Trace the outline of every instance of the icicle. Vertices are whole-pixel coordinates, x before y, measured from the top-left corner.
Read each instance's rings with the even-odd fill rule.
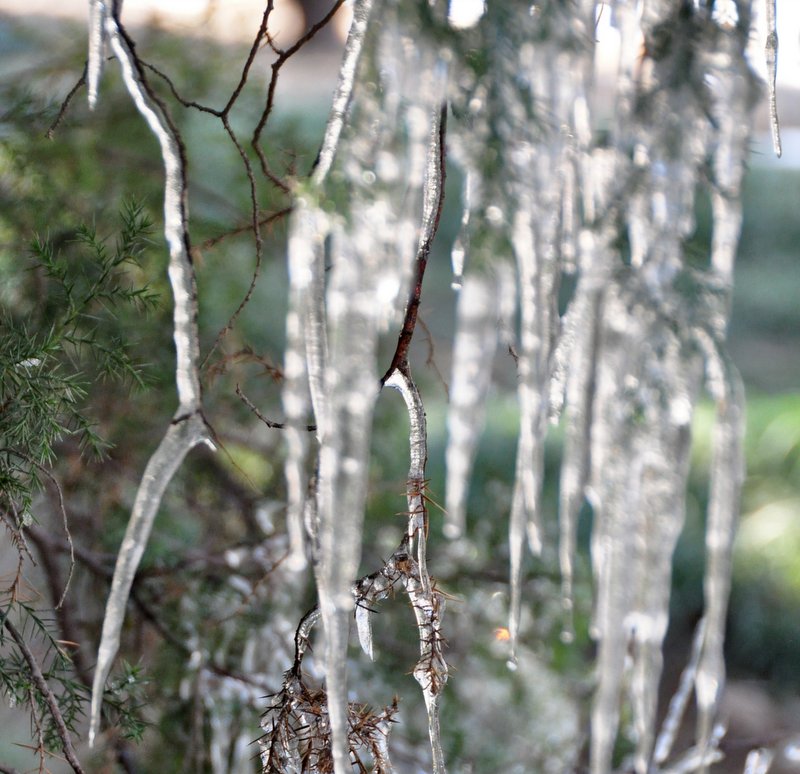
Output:
[[[104,64],[106,37],[106,19],[108,11],[105,0],[89,0],[89,42],[86,81],[87,79],[88,101],[90,109],[94,109],[97,99],[99,84]]]
[[[491,380],[492,365],[498,342],[497,323],[498,314],[496,281],[491,277],[471,274],[465,278],[459,295],[457,311],[457,325],[453,349],[452,375],[450,385],[450,406],[448,414],[448,442],[446,452],[446,511],[444,533],[453,539],[463,534],[466,520],[466,506],[470,474],[483,424],[486,400]]]
[[[135,57],[119,34],[114,17],[106,18],[106,33],[121,67],[126,86],[137,108],[160,143],[165,170],[164,229],[170,252],[168,272],[174,299],[174,338],[176,349],[176,381],[179,405],[174,418],[160,444],[149,460],[137,492],[128,526],[119,551],[104,619],[92,689],[89,742],[92,746],[99,730],[101,704],[106,681],[119,646],[121,630],[130,589],[164,492],[188,451],[207,438],[205,423],[200,412],[200,389],[197,364],[199,351],[194,276],[187,249],[185,186],[184,174],[178,142],[148,98],[134,68]]]
[[[292,374],[302,380],[304,371],[297,358],[305,360],[319,441],[322,445],[318,486],[319,539],[320,559],[317,571],[320,605],[326,633],[325,660],[334,767],[337,774],[350,770],[347,743],[347,706],[345,682],[345,660],[352,600],[348,590],[357,570],[361,514],[363,509],[365,469],[363,459],[369,436],[367,424],[371,416],[370,394],[376,395],[375,374],[363,368],[362,355],[367,363],[374,358],[372,337],[356,330],[355,337],[367,350],[350,353],[342,367],[353,369],[363,382],[344,387],[326,374],[329,363],[325,295],[324,243],[331,227],[316,200],[332,166],[351,101],[356,73],[366,33],[373,0],[357,0],[338,83],[319,158],[311,180],[314,193],[300,198],[290,228],[290,283],[292,287],[287,355]],[[292,410],[286,471],[289,488],[289,523],[293,538],[293,560],[300,565],[302,548],[297,536],[303,505],[307,443],[299,438],[304,410],[301,384],[293,378],[285,389],[284,400]],[[341,407],[329,399],[329,389],[340,399],[344,391],[357,415],[347,430],[347,441],[342,444],[339,421]],[[333,525],[334,509],[341,507],[347,519],[339,535]],[[298,338],[291,338],[292,328],[298,320],[292,314],[300,316]],[[351,397],[364,387],[364,403]],[[299,352],[301,339],[305,341],[305,352]],[[340,354],[334,343],[334,358]]]
[[[579,241],[582,272],[567,318],[562,340],[571,341],[571,349],[568,356],[566,394],[567,412],[559,491],[559,560],[562,578],[562,595],[565,617],[562,639],[568,643],[574,638],[573,625],[573,583],[578,515],[583,502],[589,473],[589,452],[591,421],[591,403],[593,389],[598,330],[603,286],[609,275],[607,248],[596,245],[598,240],[593,232],[587,230],[582,233]]]
[[[681,675],[678,687],[675,693],[672,697],[658,737],[654,746],[653,761],[659,768],[670,755],[695,683],[697,669],[705,636],[705,621],[703,617],[697,625],[693,639],[692,648],[689,660]]]
[[[770,122],[771,127],[774,151],[777,157],[781,157],[782,151],[776,92],[778,45],[778,40],[776,16],[776,10],[777,0],[765,0],[767,27],[767,36],[765,50],[766,59]]]
[[[357,70],[372,8],[373,0],[355,0],[353,8],[353,17],[349,31],[342,64],[339,73],[339,79],[317,164],[312,177],[312,182],[319,186],[327,176],[332,164],[349,109]]]
[[[322,437],[328,411],[324,372],[327,356],[327,331],[324,316],[324,242],[329,230],[328,219],[306,198],[299,198],[291,217],[288,251],[290,301],[286,325],[285,378],[282,399],[287,418],[285,436],[287,451],[284,469],[287,483],[287,521],[291,551],[290,560],[292,567],[299,570],[305,565],[305,541],[303,523],[304,503],[308,494],[308,478],[306,470],[306,459],[309,447],[308,430],[309,396],[313,405],[318,440]]]
[[[471,204],[471,178],[474,173],[467,169],[465,173],[462,189],[462,206],[461,227],[451,250],[451,260],[453,276],[451,286],[454,290],[458,290],[462,287],[465,258],[468,248],[468,239]]]
[[[515,496],[515,502],[522,506],[525,516],[525,528],[531,552],[536,556],[542,550],[541,517],[539,505],[542,479],[544,435],[547,427],[550,374],[550,347],[554,337],[552,314],[557,273],[547,269],[542,255],[538,255],[534,242],[537,236],[531,214],[535,206],[533,201],[523,197],[518,211],[514,214],[512,242],[516,259],[520,298],[520,349],[517,362],[520,422],[515,485],[520,491],[519,497]]]
[[[510,664],[516,663],[521,601],[521,582],[523,547],[525,536],[532,554],[539,555],[542,549],[542,527],[540,505],[544,458],[544,441],[549,419],[549,398],[557,315],[554,303],[559,271],[554,261],[537,249],[538,240],[545,242],[553,233],[550,215],[544,222],[536,222],[533,217],[538,205],[530,196],[522,194],[512,222],[512,245],[516,260],[520,302],[520,342],[517,360],[520,427],[516,461],[514,493],[509,528],[510,572],[511,597],[509,621],[510,641]]]
[[[706,533],[706,567],[704,581],[706,632],[697,671],[696,690],[698,709],[698,746],[711,745],[713,725],[724,686],[725,674],[723,646],[731,573],[733,540],[739,512],[739,501],[743,476],[744,392],[738,372],[709,336],[697,330],[696,337],[706,356],[707,385],[718,406],[713,438],[710,489]]]
[[[724,755],[718,748],[720,740],[725,735],[725,725],[719,724],[714,727],[708,747],[704,749],[698,745],[691,748],[668,767],[662,770],[662,774],[695,774],[703,768],[711,765],[723,759]]]
[[[521,487],[515,485],[509,521],[509,561],[510,583],[509,628],[510,648],[508,666],[512,671],[516,669],[522,594],[521,584],[522,564],[526,531],[526,517],[523,499],[524,497]],[[519,470],[515,470],[515,479],[519,474]],[[520,459],[518,454],[517,468],[520,464]]]
[[[371,613],[370,609],[364,604],[359,604],[357,600],[355,610],[355,618],[358,636],[360,645],[364,653],[368,656],[371,661],[374,661],[374,655],[372,635],[371,621],[370,617]]]
[[[747,756],[743,774],[767,774],[775,756],[774,751],[766,748],[758,748],[750,751]]]
[[[591,547],[592,562],[595,579],[595,607],[592,624],[593,636],[599,641],[596,661],[597,685],[592,713],[591,772],[595,774],[608,773],[619,722],[619,702],[630,631],[634,581],[629,574],[639,525],[641,462],[624,415],[626,400],[618,395],[618,388],[632,387],[631,366],[627,358],[636,350],[623,344],[623,316],[620,320],[619,298],[615,295],[606,319],[618,324],[619,331],[608,326],[602,333],[592,431],[591,486],[589,492],[594,514]]]

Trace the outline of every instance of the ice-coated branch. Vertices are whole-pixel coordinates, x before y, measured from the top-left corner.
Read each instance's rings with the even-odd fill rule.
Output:
[[[710,747],[713,734],[713,729],[725,681],[725,667],[723,650],[726,618],[731,579],[733,542],[739,514],[741,488],[744,472],[743,462],[744,420],[744,389],[738,372],[718,343],[702,331],[696,331],[696,338],[706,358],[706,381],[708,390],[716,404],[716,419],[713,438],[709,500],[706,531],[706,567],[704,579],[705,613],[706,624],[703,644],[697,668],[696,691],[698,710],[697,735],[699,747]]]
[[[344,56],[339,75],[339,79],[327,125],[317,164],[312,176],[313,183],[319,185],[324,181],[331,167],[349,108],[358,65],[368,25],[373,0],[356,0],[353,9],[353,16],[345,48]]]
[[[380,382],[384,385],[397,370],[407,371],[409,349],[415,331],[424,277],[431,248],[439,228],[444,202],[446,171],[446,133],[447,105],[443,104],[432,117],[427,154],[423,201],[422,223],[415,265],[415,275],[407,304],[403,323],[393,357],[389,367]]]
[[[446,770],[441,738],[439,714],[440,692],[447,680],[448,668],[443,655],[443,637],[441,631],[441,620],[444,607],[444,598],[433,586],[428,572],[426,551],[427,547],[428,517],[424,494],[427,457],[427,433],[424,406],[417,386],[409,374],[406,363],[403,367],[394,370],[385,382],[385,386],[397,389],[404,398],[409,416],[410,463],[407,484],[408,526],[406,537],[410,547],[416,539],[417,561],[410,560],[406,563],[405,584],[417,622],[420,644],[420,658],[414,669],[414,676],[422,689],[428,715],[428,724],[434,774],[443,774]],[[364,648],[371,657],[371,639],[364,636],[361,631],[369,631],[369,610],[364,610],[359,625],[359,635]],[[355,614],[359,621],[359,607]]]
[[[414,676],[422,689],[428,716],[428,728],[432,754],[433,774],[446,774],[445,760],[441,742],[440,719],[440,702],[441,692],[448,678],[448,668],[443,653],[445,641],[440,628],[445,605],[444,596],[434,588],[426,592],[423,585],[419,566],[411,559],[410,566],[405,579],[406,589],[412,605],[418,626],[420,646],[420,657],[413,671]]]
[[[86,77],[88,89],[88,101],[90,109],[94,108],[96,104],[99,85],[104,63],[106,38],[106,18],[108,14],[108,9],[105,0],[89,0],[89,37],[88,56]]]
[[[778,114],[776,88],[778,53],[778,41],[776,11],[777,0],[765,0],[767,28],[767,36],[765,48],[770,121],[774,151],[779,158],[782,154],[782,147]]]
[[[197,310],[193,268],[190,259],[186,204],[186,185],[184,155],[177,131],[163,108],[149,90],[143,75],[143,70],[119,21],[117,5],[113,13],[106,18],[106,33],[114,53],[120,64],[125,84],[137,108],[159,141],[165,170],[164,231],[170,254],[168,272],[174,299],[174,338],[176,349],[176,380],[179,405],[174,418],[158,447],[148,462],[138,489],[128,526],[118,556],[105,613],[92,690],[89,742],[93,744],[99,729],[103,690],[118,648],[128,595],[165,490],[189,450],[209,438],[201,412],[201,400],[198,370],[199,343],[196,318]]]
[[[696,628],[689,660],[681,674],[678,687],[671,699],[659,734],[655,743],[653,755],[653,762],[658,766],[664,763],[670,755],[695,683],[698,665],[705,636],[705,619],[702,618]]]
[[[430,578],[428,574],[426,552],[428,525],[428,516],[424,492],[426,484],[425,469],[427,462],[427,432],[424,406],[417,386],[406,370],[395,370],[384,384],[399,391],[405,401],[409,417],[410,429],[410,463],[407,483],[408,535],[412,543],[416,540],[417,558],[423,591],[428,595],[431,591]]]

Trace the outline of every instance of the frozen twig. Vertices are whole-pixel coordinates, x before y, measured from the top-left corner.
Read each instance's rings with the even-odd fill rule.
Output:
[[[705,619],[701,619],[696,628],[689,660],[681,675],[678,687],[670,701],[667,713],[654,747],[653,762],[659,766],[669,757],[686,708],[691,697],[691,692],[695,684],[697,668],[705,635]]]
[[[426,550],[428,526],[428,516],[424,492],[425,484],[425,469],[427,462],[427,433],[424,407],[418,388],[406,371],[396,370],[384,384],[397,389],[403,397],[409,414],[410,430],[410,465],[407,483],[408,527],[408,534],[411,541],[416,540],[417,555],[423,592],[430,595],[431,587],[427,567]]]
[[[696,331],[695,336],[706,358],[706,377],[707,389],[716,402],[717,413],[713,436],[710,489],[706,533],[706,570],[704,580],[705,611],[706,627],[695,680],[698,709],[697,739],[699,748],[710,747],[713,736],[713,728],[725,682],[723,646],[731,576],[733,540],[738,519],[741,488],[743,476],[744,391],[740,375],[717,341],[704,331]]]
[[[106,20],[106,34],[116,57],[120,63],[125,84],[136,106],[159,141],[165,169],[164,228],[170,255],[168,272],[174,298],[174,338],[176,349],[176,380],[179,405],[174,418],[158,447],[148,462],[138,489],[128,526],[118,556],[104,620],[92,690],[89,741],[92,745],[99,730],[102,699],[105,683],[118,650],[127,601],[133,580],[150,534],[155,517],[167,486],[190,449],[208,438],[202,414],[198,366],[199,345],[196,316],[196,297],[187,224],[185,157],[177,129],[163,107],[147,85],[143,69],[119,20],[119,8],[115,3],[114,12]]]
[[[96,103],[100,78],[102,73],[107,35],[106,28],[106,18],[108,14],[108,7],[105,0],[89,0],[89,36],[88,59],[86,71],[86,81],[88,85],[88,97],[89,107],[93,109]]]
[[[782,154],[782,147],[777,106],[776,86],[778,53],[778,41],[776,11],[777,0],[765,0],[766,9],[767,35],[765,48],[770,121],[774,151],[779,158]]]
[[[312,176],[312,183],[319,185],[324,181],[331,167],[349,108],[357,69],[372,7],[372,0],[356,0],[353,10],[353,17],[345,49],[344,58],[341,66],[339,79],[318,160]]]

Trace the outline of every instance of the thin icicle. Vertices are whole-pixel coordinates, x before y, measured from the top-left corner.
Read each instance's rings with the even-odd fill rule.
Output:
[[[491,277],[471,273],[465,277],[460,292],[457,311],[457,326],[453,348],[453,362],[450,386],[450,406],[448,414],[448,442],[446,452],[446,511],[444,533],[453,539],[463,534],[466,521],[466,508],[469,479],[485,414],[485,404],[491,380],[492,365],[498,342],[497,322],[498,316],[496,281]]]
[[[745,763],[743,774],[767,774],[775,756],[774,750],[765,748],[760,748],[749,751]]]
[[[777,157],[782,157],[782,148],[777,103],[776,86],[778,59],[778,41],[776,12],[777,0],[765,0],[767,28],[767,36],[765,48],[770,121],[774,151]]]
[[[709,745],[725,679],[723,647],[731,574],[733,541],[739,512],[739,503],[743,476],[744,392],[738,372],[708,335],[699,330],[695,335],[706,356],[707,386],[716,402],[717,414],[713,435],[710,489],[706,533],[706,567],[704,579],[706,634],[697,671],[696,690],[698,709],[697,737],[699,746]]]
[[[509,627],[510,647],[508,665],[511,670],[516,669],[522,596],[522,563],[526,532],[526,514],[524,506],[524,495],[520,486],[515,484],[509,521],[509,566],[510,582]],[[518,453],[517,460],[517,468],[521,465]],[[519,469],[515,473],[515,478],[519,476]]]
[[[697,625],[693,639],[690,658],[681,675],[678,687],[671,700],[659,734],[654,747],[653,762],[660,768],[670,755],[695,683],[697,669],[705,636],[705,621],[703,617]]]
[[[360,645],[364,653],[368,656],[371,661],[374,660],[374,654],[371,621],[371,610],[364,604],[359,604],[357,600],[355,610],[355,618],[358,636]]]
[[[573,625],[573,585],[578,517],[584,498],[589,475],[589,458],[591,419],[591,407],[598,342],[598,327],[603,286],[609,273],[607,268],[608,258],[603,238],[599,239],[593,232],[586,230],[581,235],[579,242],[582,272],[565,324],[562,340],[572,341],[568,359],[566,389],[566,421],[559,490],[559,560],[562,579],[562,599],[565,615],[562,639],[568,642],[574,638]]]
[[[104,619],[93,683],[90,719],[89,744],[93,744],[99,730],[102,699],[106,681],[119,646],[121,630],[130,589],[164,492],[188,451],[199,443],[207,441],[208,435],[200,411],[200,389],[198,373],[199,342],[197,329],[194,275],[188,253],[184,172],[178,143],[155,106],[151,102],[137,73],[134,55],[118,31],[116,19],[106,18],[106,33],[121,67],[126,86],[137,108],[160,143],[165,170],[164,230],[170,253],[168,272],[174,299],[174,338],[176,349],[176,381],[179,404],[175,417],[158,447],[149,460],[142,477],[124,539],[119,551]]]
[[[462,190],[462,206],[461,227],[451,250],[451,261],[453,277],[451,287],[455,290],[462,288],[465,259],[468,249],[468,238],[471,207],[471,178],[474,173],[468,170],[465,172]]]
[[[105,49],[107,36],[106,29],[106,18],[108,14],[107,4],[103,0],[89,0],[89,41],[86,78],[87,82],[88,100],[90,109],[94,109],[96,104],[99,86],[105,59]]]
[[[287,419],[285,437],[287,452],[284,468],[287,485],[287,521],[291,550],[290,560],[293,568],[300,569],[305,565],[304,504],[308,495],[307,455],[309,448],[308,432],[309,398],[313,407],[318,439],[323,435],[327,413],[327,395],[324,383],[324,371],[327,360],[327,332],[324,315],[324,242],[329,230],[328,219],[307,198],[300,197],[291,216],[288,254],[290,303],[287,315],[284,366],[285,378],[282,399]]]
[[[320,186],[327,176],[332,164],[349,109],[358,66],[372,8],[373,0],[355,0],[353,8],[353,17],[349,31],[342,64],[339,73],[339,79],[317,164],[312,177],[312,183]]]
[[[724,725],[718,723],[713,730],[707,747],[696,745],[683,754],[670,766],[662,770],[662,774],[693,774],[723,759],[724,755],[718,748],[721,740],[725,733],[726,729]]]
[[[522,506],[525,517],[525,529],[532,554],[540,555],[542,547],[542,529],[540,502],[544,455],[543,447],[549,413],[548,403],[550,382],[551,346],[554,340],[553,301],[558,272],[549,267],[541,254],[537,254],[536,242],[539,235],[531,214],[536,206],[530,198],[522,197],[519,210],[514,213],[512,244],[517,263],[520,302],[520,345],[517,362],[520,420],[515,485],[520,491],[519,497],[515,496],[515,502]]]

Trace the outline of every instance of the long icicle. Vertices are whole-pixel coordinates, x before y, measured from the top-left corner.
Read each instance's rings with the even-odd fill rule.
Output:
[[[170,255],[168,272],[174,299],[174,338],[176,349],[176,380],[179,405],[174,418],[161,442],[146,465],[118,556],[106,609],[92,688],[89,741],[92,746],[99,730],[103,690],[119,645],[126,605],[135,574],[151,531],[164,491],[189,450],[199,443],[209,441],[202,414],[198,364],[199,347],[194,273],[190,258],[186,213],[186,187],[183,157],[175,131],[167,122],[148,94],[135,56],[120,26],[116,12],[106,19],[106,33],[121,67],[125,84],[137,108],[160,143],[165,170],[164,229]]]
[[[309,388],[317,425],[317,437],[320,438],[327,408],[325,402],[324,371],[327,360],[327,334],[324,316],[324,240],[331,228],[315,201],[331,168],[351,103],[354,85],[373,0],[361,0],[356,3],[337,85],[318,160],[311,177],[311,189],[300,193],[290,220],[288,252],[290,307],[287,317],[287,342],[285,356],[285,382],[282,398],[287,417],[286,439],[287,453],[284,469],[287,485],[287,527],[290,537],[291,565],[300,570],[306,563],[303,517],[308,486],[306,460],[309,449],[307,423]]]
[[[300,566],[304,558],[301,523],[308,480],[305,470],[308,441],[298,435],[304,432],[305,388],[300,381],[307,375],[320,446],[320,474],[316,489],[317,507],[322,525],[319,538],[320,560],[316,569],[321,611],[326,635],[325,660],[333,761],[336,774],[342,774],[349,769],[346,687],[341,660],[347,649],[349,599],[344,602],[329,599],[331,563],[338,561],[330,555],[334,548],[329,544],[331,529],[323,526],[333,518],[333,494],[337,486],[337,464],[331,436],[332,409],[326,375],[329,358],[328,323],[326,319],[324,249],[332,227],[317,202],[335,157],[344,125],[350,110],[354,86],[373,4],[371,0],[357,0],[333,103],[318,160],[307,189],[300,192],[290,224],[289,269],[291,302],[287,327],[290,335],[286,355],[292,378],[284,392],[284,403],[292,406],[291,427],[287,438],[288,452],[285,468],[289,496],[287,515],[293,537],[293,565]],[[349,581],[339,577],[339,591]],[[355,572],[350,561],[343,572]],[[359,488],[350,491],[358,500]],[[352,502],[346,507],[361,506]]]
[[[711,745],[715,720],[725,681],[725,669],[723,649],[726,618],[731,578],[733,540],[738,519],[741,488],[743,478],[744,390],[738,371],[710,336],[697,331],[697,337],[706,357],[708,389],[716,403],[717,415],[713,435],[711,475],[706,533],[706,568],[704,580],[706,631],[697,670],[696,691],[698,710],[697,732],[698,746],[707,750]],[[699,770],[704,774],[706,766]]]

